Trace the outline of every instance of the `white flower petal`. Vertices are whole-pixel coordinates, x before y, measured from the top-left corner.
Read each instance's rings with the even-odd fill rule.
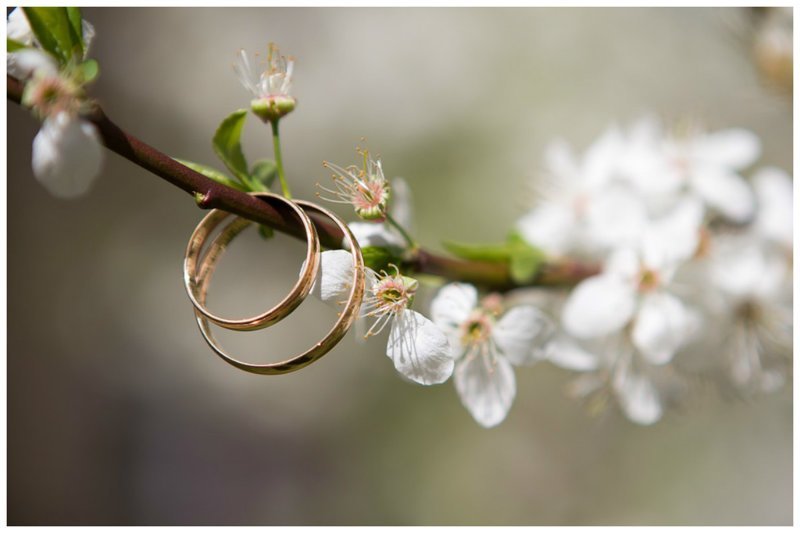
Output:
[[[463,404],[478,423],[484,427],[491,427],[495,426],[504,420],[513,402],[516,391],[515,377],[512,366],[503,357],[497,357],[491,362],[488,355],[470,354],[459,362],[454,378],[456,389]]]
[[[793,246],[793,187],[791,177],[781,169],[773,167],[768,167],[759,170],[754,176],[752,181],[758,201],[758,214],[755,222],[758,233],[764,237],[788,248]]]
[[[621,408],[630,420],[641,425],[649,425],[658,421],[664,413],[657,390],[646,377],[629,374],[623,379],[615,382],[615,388]]]
[[[649,268],[657,270],[679,264],[691,258],[695,253],[698,247],[704,212],[702,204],[698,199],[691,197],[683,200],[667,215],[647,225],[643,233],[642,242],[642,257],[644,262]]]
[[[245,49],[239,49],[236,59],[233,65],[234,72],[242,85],[255,96],[257,97],[259,92],[257,85],[256,77],[253,70]]]
[[[33,44],[34,36],[29,23],[22,9],[20,8],[16,8],[7,16],[7,37],[21,43],[29,46]]]
[[[645,206],[640,197],[627,188],[617,187],[610,187],[595,195],[589,205],[586,215],[587,236],[592,244],[604,249],[637,244],[646,221],[647,217]]]
[[[329,250],[321,253],[320,260],[319,272],[311,293],[326,303],[334,306],[346,301],[349,295],[353,280],[353,258],[350,252],[343,250]]]
[[[635,309],[635,287],[631,284],[609,275],[598,275],[585,280],[576,287],[570,295],[563,309],[562,322],[567,332],[579,338],[589,338],[601,336],[620,330],[630,321]]]
[[[433,299],[430,308],[432,321],[447,331],[458,329],[462,323],[466,321],[472,311],[477,305],[478,301],[476,288],[469,284],[456,282],[448,284],[441,288]]]
[[[786,278],[788,267],[786,260],[782,255],[775,253],[768,253],[763,247],[761,242],[738,238],[731,238],[718,243],[711,265],[710,271],[711,281],[719,288],[730,296],[736,299],[745,299],[754,298],[764,300],[770,299],[780,293]]]
[[[397,177],[391,180],[391,202],[390,211],[395,221],[407,231],[413,234],[414,230],[413,225],[413,198],[411,189],[406,181],[402,177]]]
[[[76,197],[86,193],[99,172],[102,164],[103,154],[99,136],[94,125],[65,113],[60,113],[54,117],[46,119],[33,142],[32,165],[35,176],[53,195],[65,198]]]
[[[552,335],[554,327],[550,319],[534,306],[521,305],[508,310],[497,322],[492,330],[492,339],[501,354],[514,365],[527,365],[538,361],[542,355],[541,346],[549,340]]]
[[[642,300],[635,321],[632,333],[632,341],[649,363],[657,365],[665,364],[671,360],[676,352],[684,345],[694,330],[694,322],[689,311],[679,299],[672,295],[664,292],[646,295]]]
[[[86,20],[82,20],[82,37],[84,48],[84,58],[88,57],[89,51],[94,38],[96,33],[93,25]]]
[[[58,67],[56,61],[48,54],[40,50],[31,48],[7,54],[7,68],[10,75],[22,80],[34,75],[46,77],[54,77],[58,75]]]
[[[560,367],[576,371],[591,371],[598,368],[600,362],[597,356],[585,350],[572,340],[563,337],[555,340],[549,344],[546,351],[548,360]]]
[[[553,255],[564,255],[569,251],[574,243],[578,228],[573,210],[567,206],[556,203],[545,203],[530,211],[517,222],[517,228],[524,239],[532,245],[540,248],[547,253]]]
[[[371,246],[386,247],[404,247],[404,242],[403,238],[387,225],[382,223],[357,222],[353,222],[348,224],[357,241],[362,248]]]
[[[552,141],[545,147],[544,154],[544,162],[547,172],[550,176],[565,179],[571,181],[579,175],[579,170],[576,156],[571,147],[564,139],[557,139]]]
[[[783,290],[792,290],[785,285],[788,280],[789,269],[788,260],[785,255],[771,251],[764,251],[764,268],[756,283],[754,293],[760,300],[765,302],[776,299],[780,295]]]
[[[453,374],[454,362],[447,337],[443,331],[432,322],[421,314],[411,310],[405,310],[394,319],[389,336],[387,347],[387,354],[393,361],[396,369],[407,378],[415,382],[425,385],[437,384],[445,381]]]
[[[747,130],[734,128],[722,130],[705,135],[695,140],[693,155],[702,161],[733,169],[742,169],[752,164],[759,156],[761,152],[761,144],[759,138],[752,132]]]
[[[618,168],[621,154],[624,147],[623,138],[621,132],[617,126],[611,126],[605,130],[601,136],[589,147],[584,155],[582,177],[584,182],[591,187],[598,187],[607,183]]]
[[[755,210],[755,198],[750,188],[741,176],[723,168],[706,165],[697,165],[693,171],[691,181],[692,188],[701,196],[706,203],[726,217],[736,222],[744,222],[751,218]]]
[[[633,248],[623,248],[613,251],[608,257],[603,266],[603,274],[615,277],[620,280],[632,283],[636,282],[640,272],[640,260],[639,255]]]

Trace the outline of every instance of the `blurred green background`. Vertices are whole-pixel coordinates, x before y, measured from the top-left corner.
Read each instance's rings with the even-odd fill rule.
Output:
[[[517,371],[518,397],[505,423],[492,430],[481,429],[461,406],[451,383],[426,389],[400,380],[383,351],[386,335],[361,345],[351,335],[316,365],[284,377],[260,377],[240,372],[217,359],[200,338],[182,283],[181,262],[187,239],[202,215],[189,196],[108,151],[103,173],[86,198],[58,201],[36,182],[30,169],[31,143],[39,124],[17,105],[8,104],[8,516],[9,524],[791,524],[792,517],[792,389],[752,402],[730,401],[708,392],[651,428],[635,427],[614,410],[594,419],[563,393],[572,375],[545,363]],[[362,136],[382,158],[388,176],[405,176],[416,194],[416,232],[423,245],[439,249],[439,240],[485,241],[499,239],[530,202],[546,142],[560,135],[582,149],[610,122],[626,123],[648,111],[670,119],[693,116],[712,128],[742,125],[755,131],[765,143],[762,161],[792,169],[791,100],[762,81],[752,59],[744,9],[86,9],[84,15],[98,30],[92,53],[103,68],[92,93],[119,125],[170,155],[216,165],[209,139],[221,118],[250,101],[230,68],[237,48],[265,52],[269,40],[296,58],[294,93],[300,105],[282,124],[284,156],[296,197],[313,198],[315,181],[327,178],[322,159],[348,165]],[[282,236],[266,244],[252,232],[233,243],[211,291],[213,309],[242,316],[279,301],[296,276],[305,246]],[[262,333],[221,335],[227,346],[252,360],[274,360],[303,348],[327,330],[334,314],[311,300],[289,319]],[[249,117],[244,148],[251,160],[272,155],[268,128]]]

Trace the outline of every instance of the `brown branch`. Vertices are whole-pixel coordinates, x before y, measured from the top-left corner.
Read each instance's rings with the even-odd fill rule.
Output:
[[[218,208],[265,225],[297,238],[305,239],[305,234],[299,220],[286,208],[274,207],[248,194],[218,183],[194,171],[121,129],[105,115],[100,107],[96,106],[92,112],[85,118],[95,124],[107,148],[192,195],[198,206],[204,209]],[[420,249],[407,266],[418,272],[440,276],[447,279],[468,282],[494,290],[506,290],[518,286],[512,281],[507,264],[493,262],[469,261],[445,257]],[[598,267],[569,261],[547,263],[530,285],[570,285],[596,273]],[[329,248],[342,248],[343,233],[334,224],[313,215],[322,245]],[[8,75],[8,99],[20,104],[22,95],[23,83]]]

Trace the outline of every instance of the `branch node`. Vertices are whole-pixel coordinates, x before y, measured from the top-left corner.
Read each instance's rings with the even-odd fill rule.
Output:
[[[209,190],[208,192],[204,193],[198,191],[194,193],[194,198],[197,205],[202,209],[207,209],[211,208],[212,204],[212,195],[213,191]]]

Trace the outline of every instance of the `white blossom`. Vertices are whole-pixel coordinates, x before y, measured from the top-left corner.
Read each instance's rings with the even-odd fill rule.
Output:
[[[758,236],[787,250],[791,250],[793,246],[793,189],[791,177],[784,171],[775,167],[766,167],[757,171],[752,180],[759,208],[754,224],[754,230]]]
[[[696,202],[687,200],[666,217],[650,223],[643,229],[641,242],[638,248],[624,248],[616,251],[609,258],[600,274],[586,279],[575,287],[564,306],[561,320],[566,331],[577,338],[588,339],[615,333],[625,328],[629,331],[634,345],[651,364],[664,364],[670,361],[675,353],[686,343],[697,327],[698,316],[668,289],[679,265],[695,252],[699,239],[700,209]]]
[[[663,135],[659,124],[653,120],[645,120],[632,129],[629,138],[630,151],[624,160],[622,173],[643,195],[651,208],[670,209],[675,199],[688,192],[702,199],[706,207],[735,222],[745,222],[753,216],[755,209],[755,201],[752,191],[740,173],[757,159],[761,151],[759,138],[748,130],[732,128],[713,132],[685,131],[681,134],[670,136]]]
[[[362,307],[362,318],[373,321],[364,337],[376,336],[388,326],[389,332],[386,353],[393,362],[397,371],[410,380],[423,385],[439,384],[445,381],[453,374],[454,362],[447,336],[444,332],[426,317],[410,308],[418,286],[417,281],[399,274],[376,273],[367,267],[366,272],[367,287]],[[327,303],[335,305],[346,300],[352,281],[353,265],[351,253],[341,249],[322,252],[319,277],[312,292]]]
[[[294,64],[293,58],[281,56],[277,45],[270,42],[264,69],[260,71],[253,66],[245,50],[239,50],[233,68],[241,84],[255,97],[251,102],[251,110],[265,121],[272,121],[277,120],[294,109],[297,101],[290,94]]]
[[[732,330],[726,339],[724,347],[731,375],[735,384],[746,391],[755,392],[771,392],[782,386],[792,350],[792,312],[791,257],[787,252],[770,246],[763,240],[754,237],[754,233],[716,238],[711,255],[709,272],[710,282],[721,292],[727,303],[728,314]]]
[[[385,220],[387,206],[390,195],[389,183],[384,176],[381,159],[373,160],[366,151],[362,151],[363,159],[363,169],[353,165],[344,168],[329,162],[324,162],[323,166],[333,171],[332,179],[334,185],[333,189],[317,184],[318,188],[333,197],[323,197],[319,192],[317,195],[330,202],[346,204],[352,206],[359,217],[366,220]]]
[[[374,246],[381,247],[405,248],[407,244],[404,238],[395,227],[385,222],[353,222],[348,225],[362,247]],[[403,178],[397,177],[391,180],[391,203],[388,208],[388,212],[396,222],[408,231],[412,231],[413,225],[413,207],[410,188]]]
[[[485,427],[495,426],[504,420],[513,402],[516,392],[516,383],[512,365],[529,365],[543,357],[540,347],[549,337],[552,328],[549,320],[536,307],[529,305],[516,306],[503,313],[500,308],[501,302],[499,296],[489,297],[479,304],[476,287],[463,283],[450,283],[440,290],[430,305],[433,322],[448,334],[454,357],[457,361],[454,380],[456,389],[463,404],[478,423]]]
[[[541,199],[540,203],[521,218],[517,224],[518,231],[528,242],[549,254],[557,256],[588,249],[605,248],[633,238],[632,230],[640,226],[646,214],[628,190],[614,185],[620,161],[625,152],[625,147],[621,133],[616,127],[611,127],[593,144],[580,159],[575,156],[568,145],[562,141],[555,142],[548,146],[545,156],[546,168],[543,184],[537,186]]]
[[[586,401],[591,412],[606,408],[606,398],[613,396],[622,411],[629,420],[640,425],[649,425],[655,423],[662,417],[664,410],[664,401],[651,375],[660,372],[665,367],[652,365],[645,361],[635,357],[635,348],[623,333],[618,333],[602,343],[595,343],[594,348],[588,349],[565,335],[558,336],[547,348],[547,358],[560,367],[584,373],[570,384],[568,389],[571,396]]]
[[[75,116],[64,112],[60,112],[53,116],[46,118],[40,130],[34,139],[32,150],[32,166],[35,177],[55,196],[66,198],[76,197],[85,193],[99,173],[103,158],[103,151],[98,133],[94,125]]]

